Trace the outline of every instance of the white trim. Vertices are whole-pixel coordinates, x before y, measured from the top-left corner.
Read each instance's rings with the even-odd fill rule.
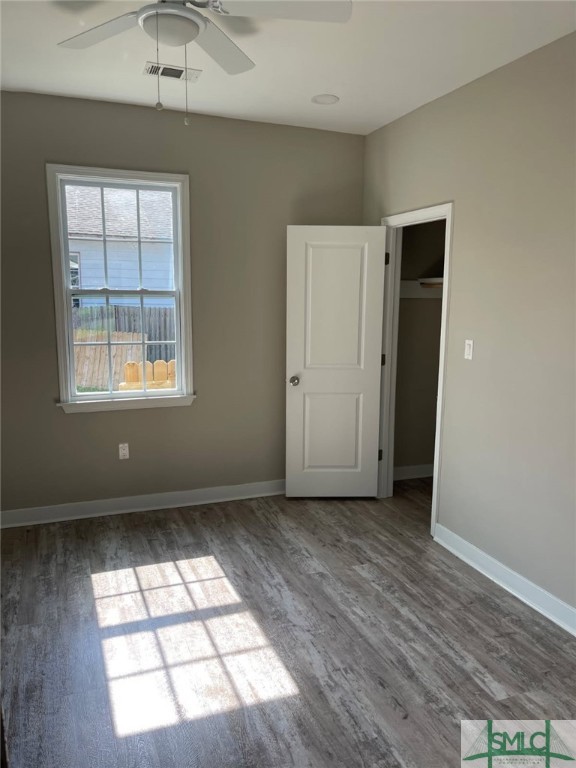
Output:
[[[522,601],[576,637],[576,609],[553,595],[446,528],[442,524],[437,524],[434,540],[461,559]]]
[[[191,246],[190,202],[189,189],[189,176],[183,175],[184,182],[179,185],[180,205],[180,266],[181,270],[180,281],[180,351],[182,355],[185,390],[185,395],[193,395],[193,336],[192,311]]]
[[[393,495],[393,456],[387,436],[390,432],[394,433],[394,421],[395,417],[394,398],[396,383],[395,375],[397,370],[389,364],[393,356],[390,352],[391,346],[395,348],[394,340],[397,336],[398,313],[393,300],[396,282],[399,278],[400,271],[397,267],[396,249],[396,240],[402,236],[402,232],[391,228],[386,230],[386,251],[389,261],[385,268],[384,303],[382,343],[382,354],[386,355],[386,362],[382,370],[381,381],[379,445],[382,452],[382,458],[378,465],[378,479],[377,494],[378,498],[387,498]]]
[[[395,481],[400,480],[418,479],[423,478],[428,478],[433,476],[434,466],[433,464],[428,464],[424,465],[416,465],[395,467],[393,473]]]
[[[65,413],[72,413],[93,412],[164,407],[189,406],[196,399],[196,395],[152,396],[126,399],[90,400],[83,401],[58,403],[58,407],[62,408]]]
[[[0,515],[1,528],[8,528],[79,519],[127,513],[182,507],[267,496],[283,495],[285,491],[285,480],[275,480],[254,483],[181,491],[177,491],[111,499],[105,499],[40,507],[3,511]]]
[[[381,424],[386,420],[392,426],[385,431],[387,446],[382,450],[388,455],[388,467],[393,466],[394,436],[395,383],[396,379],[398,323],[397,319],[400,297],[401,249],[402,242],[401,237],[402,227],[444,219],[446,223],[442,308],[440,344],[438,391],[437,403],[431,522],[431,532],[434,537],[439,509],[444,407],[445,400],[446,352],[448,340],[448,324],[450,297],[451,254],[453,233],[453,203],[449,202],[435,206],[384,217],[381,223],[389,228],[389,232],[397,231],[397,236],[390,240],[396,262],[396,279],[393,299],[396,321],[391,333],[386,339],[386,348],[390,357],[387,362],[391,367],[391,381],[390,404],[388,414],[382,407]],[[383,489],[382,497],[392,496],[392,473],[389,468],[386,485],[382,484],[379,489]]]
[[[59,378],[59,390],[61,400],[69,401],[69,379],[68,374],[70,363],[67,326],[68,326],[66,301],[61,254],[61,244],[65,242],[64,238],[63,225],[59,199],[60,195],[57,172],[60,167],[47,165],[47,192],[52,260],[53,284],[54,289],[57,347],[57,354]]]
[[[61,406],[69,413],[87,411],[120,409],[119,403],[129,403],[134,400],[139,402],[135,405],[123,405],[125,409],[190,403],[163,403],[156,393],[146,395],[150,400],[150,406],[143,406],[141,394],[131,392],[86,396],[77,395],[73,387],[73,344],[69,330],[71,324],[67,264],[67,242],[65,228],[65,217],[61,197],[61,180],[76,180],[96,186],[106,182],[122,185],[170,189],[173,193],[175,220],[174,242],[175,262],[175,280],[174,291],[91,291],[85,293],[108,295],[131,293],[142,295],[170,294],[175,297],[176,349],[178,359],[177,390],[173,397],[188,398],[193,397],[192,331],[190,256],[189,177],[183,174],[132,171],[51,164],[46,164],[46,171],[55,303],[57,348]],[[87,407],[75,408],[70,406],[87,404]],[[98,400],[102,402],[101,408],[93,404]]]

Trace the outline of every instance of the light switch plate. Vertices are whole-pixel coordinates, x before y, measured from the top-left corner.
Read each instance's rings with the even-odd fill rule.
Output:
[[[467,339],[465,341],[464,358],[468,360],[472,360],[473,356],[473,348],[474,344],[473,340]]]

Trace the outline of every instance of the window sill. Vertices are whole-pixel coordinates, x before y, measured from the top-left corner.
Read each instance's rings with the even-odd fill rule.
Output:
[[[141,398],[134,398],[103,400],[92,400],[58,403],[58,407],[62,408],[65,413],[73,413],[143,409],[165,407],[188,406],[195,400],[196,395],[174,395],[170,396],[164,396]]]

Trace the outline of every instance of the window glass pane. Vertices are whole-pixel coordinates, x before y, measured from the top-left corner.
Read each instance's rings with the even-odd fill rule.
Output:
[[[142,242],[141,248],[142,258],[142,286],[150,290],[174,290],[174,256],[172,243],[158,242]]]
[[[74,342],[108,342],[108,330],[107,321],[108,315],[105,298],[100,297],[83,296],[79,297],[72,297],[72,312],[73,338]]]
[[[65,187],[65,199],[68,230],[68,248],[70,259],[69,267],[70,271],[69,279],[72,287],[89,288],[99,288],[104,286],[105,274],[104,268],[103,233],[101,194],[100,188],[68,184]]]
[[[139,288],[140,280],[139,255],[138,242],[134,242],[107,239],[108,287],[115,289],[126,289],[135,290]]]
[[[173,238],[173,196],[171,191],[140,190],[139,194],[140,210],[140,221],[141,237],[143,241],[158,241],[171,242]]]
[[[177,380],[177,371],[176,350],[174,344],[146,344],[147,370],[147,389],[151,390],[164,389],[175,389]]]
[[[144,320],[144,332],[147,343],[158,342],[175,342],[176,338],[175,321],[175,301],[174,297],[145,297],[143,300]]]
[[[113,391],[141,391],[143,388],[142,359],[142,346],[138,344],[113,344],[111,349],[113,372]]]
[[[79,237],[84,238],[102,239],[103,233],[101,197],[101,191],[99,187],[70,184],[65,184],[65,190],[66,212],[68,228],[68,237],[72,239]]]
[[[137,214],[137,206],[136,201],[137,193],[135,189],[110,188],[104,188],[103,192],[106,229],[106,238],[122,238],[137,239],[138,235]]]
[[[139,253],[138,246],[137,193],[135,189],[104,188],[103,192],[106,232],[106,249],[108,272],[108,287],[113,288],[138,289],[140,282]]]
[[[139,194],[140,212],[140,228],[142,244],[142,286],[151,290],[172,290],[174,286],[173,216],[173,193],[165,191],[141,190]]]
[[[176,385],[176,372],[175,321],[175,299],[171,297],[143,297],[143,319],[146,347],[147,389],[174,389]]]
[[[109,373],[108,344],[100,345],[78,345],[74,347],[75,381],[76,390],[77,394],[108,392],[109,388],[108,371]]]
[[[141,306],[139,297],[113,296],[109,297],[111,325],[111,342],[133,343],[142,342],[142,337]]]
[[[70,269],[70,282],[72,286],[85,289],[105,287],[104,249],[103,241],[89,238],[75,239],[69,239]]]

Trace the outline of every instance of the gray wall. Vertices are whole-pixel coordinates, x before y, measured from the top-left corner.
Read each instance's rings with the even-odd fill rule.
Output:
[[[394,446],[394,467],[433,465],[434,458],[442,302],[440,291],[434,290],[433,295],[438,298],[400,298],[399,314]],[[445,221],[437,221],[404,228],[402,242],[401,280],[415,280],[421,277],[442,277],[445,243]]]
[[[394,444],[394,467],[433,465],[434,454],[441,318],[441,299],[401,298],[399,316]]]
[[[576,35],[568,36],[431,103],[368,136],[366,148],[365,223],[376,224],[381,216],[449,201],[455,202],[445,409],[440,486],[440,523],[567,602],[576,605],[575,512],[575,239]],[[463,360],[464,339],[475,339],[474,361]]]
[[[285,240],[287,224],[361,224],[363,137],[200,116],[187,129],[180,114],[108,103],[6,92],[2,101],[3,392],[3,505],[4,509],[284,478],[285,314]],[[55,404],[59,397],[45,170],[46,162],[190,174],[195,388],[199,396],[191,407],[66,415]],[[130,442],[130,461],[117,461],[118,442]]]

